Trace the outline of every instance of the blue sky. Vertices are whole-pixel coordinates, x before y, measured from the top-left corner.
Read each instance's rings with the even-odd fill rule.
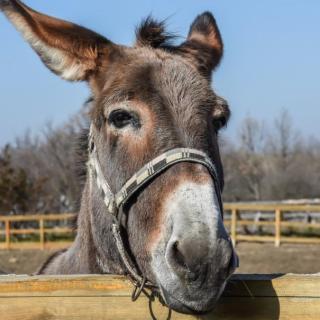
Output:
[[[290,111],[296,128],[307,135],[320,136],[320,0],[267,0],[263,1],[251,0],[199,0],[125,1],[121,0],[113,1],[93,0],[89,1],[75,0],[58,0],[52,1],[26,0],[27,4],[40,11],[81,24],[103,34],[115,42],[128,45],[133,42],[135,25],[144,17],[151,13],[158,19],[169,18],[168,23],[169,29],[185,37],[191,23],[196,15],[206,10],[212,11],[216,18],[225,43],[225,56],[219,68],[214,75],[213,82],[215,90],[229,101],[233,114],[232,119],[226,133],[232,136],[237,134],[237,129],[242,119],[249,115],[268,122],[275,118],[284,107]],[[8,22],[0,15],[0,39],[2,43],[0,53],[0,146],[13,141],[15,137],[22,134],[28,129],[35,134],[40,133],[45,123],[51,121],[55,124],[62,123],[78,110],[89,94],[89,90],[84,83],[68,83],[51,74]]]

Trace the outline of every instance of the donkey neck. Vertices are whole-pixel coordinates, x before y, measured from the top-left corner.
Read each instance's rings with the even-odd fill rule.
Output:
[[[105,208],[94,187],[90,191],[88,179],[87,180],[82,195],[81,205],[77,223],[77,235],[75,240],[68,250],[58,252],[51,256],[35,274],[93,274],[107,273],[114,274],[124,274],[120,259],[111,231],[111,226],[112,220],[105,211]]]
[[[112,234],[112,217],[106,210],[105,206],[100,196],[99,191],[94,183],[90,187],[88,179],[87,180],[83,191],[80,211],[77,224],[78,229],[75,244],[75,251],[79,257],[79,263],[90,268],[94,266],[95,272],[101,273],[124,274],[122,264]],[[92,274],[92,270],[89,270]]]

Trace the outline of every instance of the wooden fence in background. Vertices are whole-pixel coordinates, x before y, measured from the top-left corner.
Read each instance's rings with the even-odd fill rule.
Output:
[[[62,241],[51,241],[46,239],[46,235],[55,234],[73,235],[75,232],[74,228],[69,226],[61,227],[52,226],[48,228],[47,223],[54,221],[59,223],[63,222],[66,224],[76,218],[76,214],[66,214],[31,215],[11,216],[0,216],[0,223],[4,224],[4,229],[0,230],[0,235],[4,235],[4,241],[0,242],[0,249],[61,249],[70,246],[70,241],[73,239]],[[39,235],[39,241],[12,241],[12,235]],[[16,222],[18,223],[27,222],[36,222],[38,228],[12,228],[12,223]]]
[[[118,276],[100,275],[76,275],[72,276],[0,276],[0,320],[11,320],[22,319],[26,320],[43,319],[57,320],[66,319],[82,319],[115,320],[129,319],[134,320],[151,318],[148,306],[148,300],[143,295],[135,302],[131,302],[132,284],[124,278]],[[215,309],[209,314],[202,316],[191,316],[173,312],[171,320],[189,319],[220,320],[320,320],[320,275],[277,275],[234,275],[225,290]],[[153,307],[156,319],[167,319],[168,309],[158,303],[154,303]]]
[[[233,242],[235,245],[238,241],[267,242],[274,242],[275,246],[279,246],[282,242],[297,243],[309,243],[320,244],[320,237],[316,236],[314,237],[298,236],[300,237],[286,236],[282,235],[282,228],[291,228],[300,229],[305,228],[320,229],[320,223],[310,223],[306,221],[284,221],[282,217],[284,213],[302,213],[306,214],[315,213],[320,213],[320,205],[304,205],[296,204],[290,205],[281,203],[277,204],[269,203],[271,204],[248,203],[226,203],[224,206],[225,211],[230,211],[231,215],[230,219],[225,219],[225,224],[228,228]],[[272,228],[275,233],[272,235],[255,235],[239,234],[239,226],[268,226]],[[257,221],[253,219],[243,220],[239,215],[244,212],[263,213],[274,213],[274,219],[266,221]]]
[[[315,213],[320,213],[320,205],[282,204],[236,203],[226,203],[224,206],[226,212],[230,212],[230,215],[225,215],[225,224],[229,231],[234,244],[240,241],[265,242],[273,242],[277,246],[284,242],[297,243],[315,243],[320,244],[320,236],[286,236],[282,234],[283,228],[289,228],[300,229],[307,228],[320,230],[320,223],[303,221],[289,221],[283,219],[283,213],[302,213],[306,214]],[[74,233],[74,229],[69,226],[58,227],[52,226],[47,226],[48,222],[67,222],[76,218],[76,214],[51,214],[47,215],[34,215],[12,216],[0,216],[0,236],[3,236],[4,241],[0,241],[0,249],[55,249],[68,247],[73,238]],[[262,227],[268,227],[272,229],[272,235],[246,234],[241,233],[241,228],[249,226]],[[260,212],[262,217],[264,213],[273,214],[274,219],[264,220],[247,219],[245,220],[241,217],[243,213],[251,213],[255,213]],[[28,222],[36,222],[36,228],[12,228],[13,222]],[[16,239],[12,239],[14,235],[38,235],[38,241],[19,241]],[[50,234],[70,235],[63,241],[54,241],[47,239]]]

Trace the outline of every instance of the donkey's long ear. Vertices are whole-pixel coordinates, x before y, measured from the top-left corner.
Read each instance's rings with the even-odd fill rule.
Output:
[[[219,63],[223,54],[223,44],[219,29],[213,16],[210,12],[204,12],[204,13],[196,17],[190,28],[190,30],[186,41],[182,45],[178,47],[178,52],[193,62],[202,73],[206,76],[210,76],[212,71]]]
[[[65,79],[71,81],[88,80],[99,64],[99,58],[112,47],[112,43],[103,37],[94,32],[72,23],[57,19],[37,12],[28,7],[18,0],[0,0],[0,8],[17,29],[37,53],[50,70]]]

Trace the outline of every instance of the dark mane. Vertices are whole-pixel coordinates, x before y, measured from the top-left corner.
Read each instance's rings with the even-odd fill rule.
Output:
[[[89,127],[85,127],[87,128],[82,128],[75,139],[75,148],[76,170],[76,174],[81,184],[81,187],[83,187],[85,182],[87,173],[87,169],[86,165],[88,160],[88,147]],[[94,99],[91,95],[84,103],[84,109],[89,110],[92,106]]]
[[[83,191],[87,177],[87,170],[88,152],[89,130],[88,123],[76,131],[76,135],[73,142],[73,157],[75,165],[74,172],[76,180],[79,184],[79,189]],[[83,108],[87,111],[91,108],[91,103],[94,101],[92,96],[85,101]],[[81,196],[75,201],[74,205],[76,209],[75,211],[79,212],[81,204]],[[76,219],[71,223],[75,231],[77,228],[77,223]],[[88,112],[84,112],[87,121],[89,124]]]
[[[87,172],[86,164],[88,160],[88,142],[89,130],[87,127],[86,129],[82,129],[81,131],[76,139],[75,153],[76,161],[76,173],[80,182],[83,187],[84,182],[85,183]]]
[[[166,20],[158,21],[151,17],[153,16],[149,16],[144,19],[136,29],[136,42],[138,46],[150,46],[154,48],[158,48],[161,47],[165,48],[171,46],[172,42],[177,36],[174,34],[166,31]]]

